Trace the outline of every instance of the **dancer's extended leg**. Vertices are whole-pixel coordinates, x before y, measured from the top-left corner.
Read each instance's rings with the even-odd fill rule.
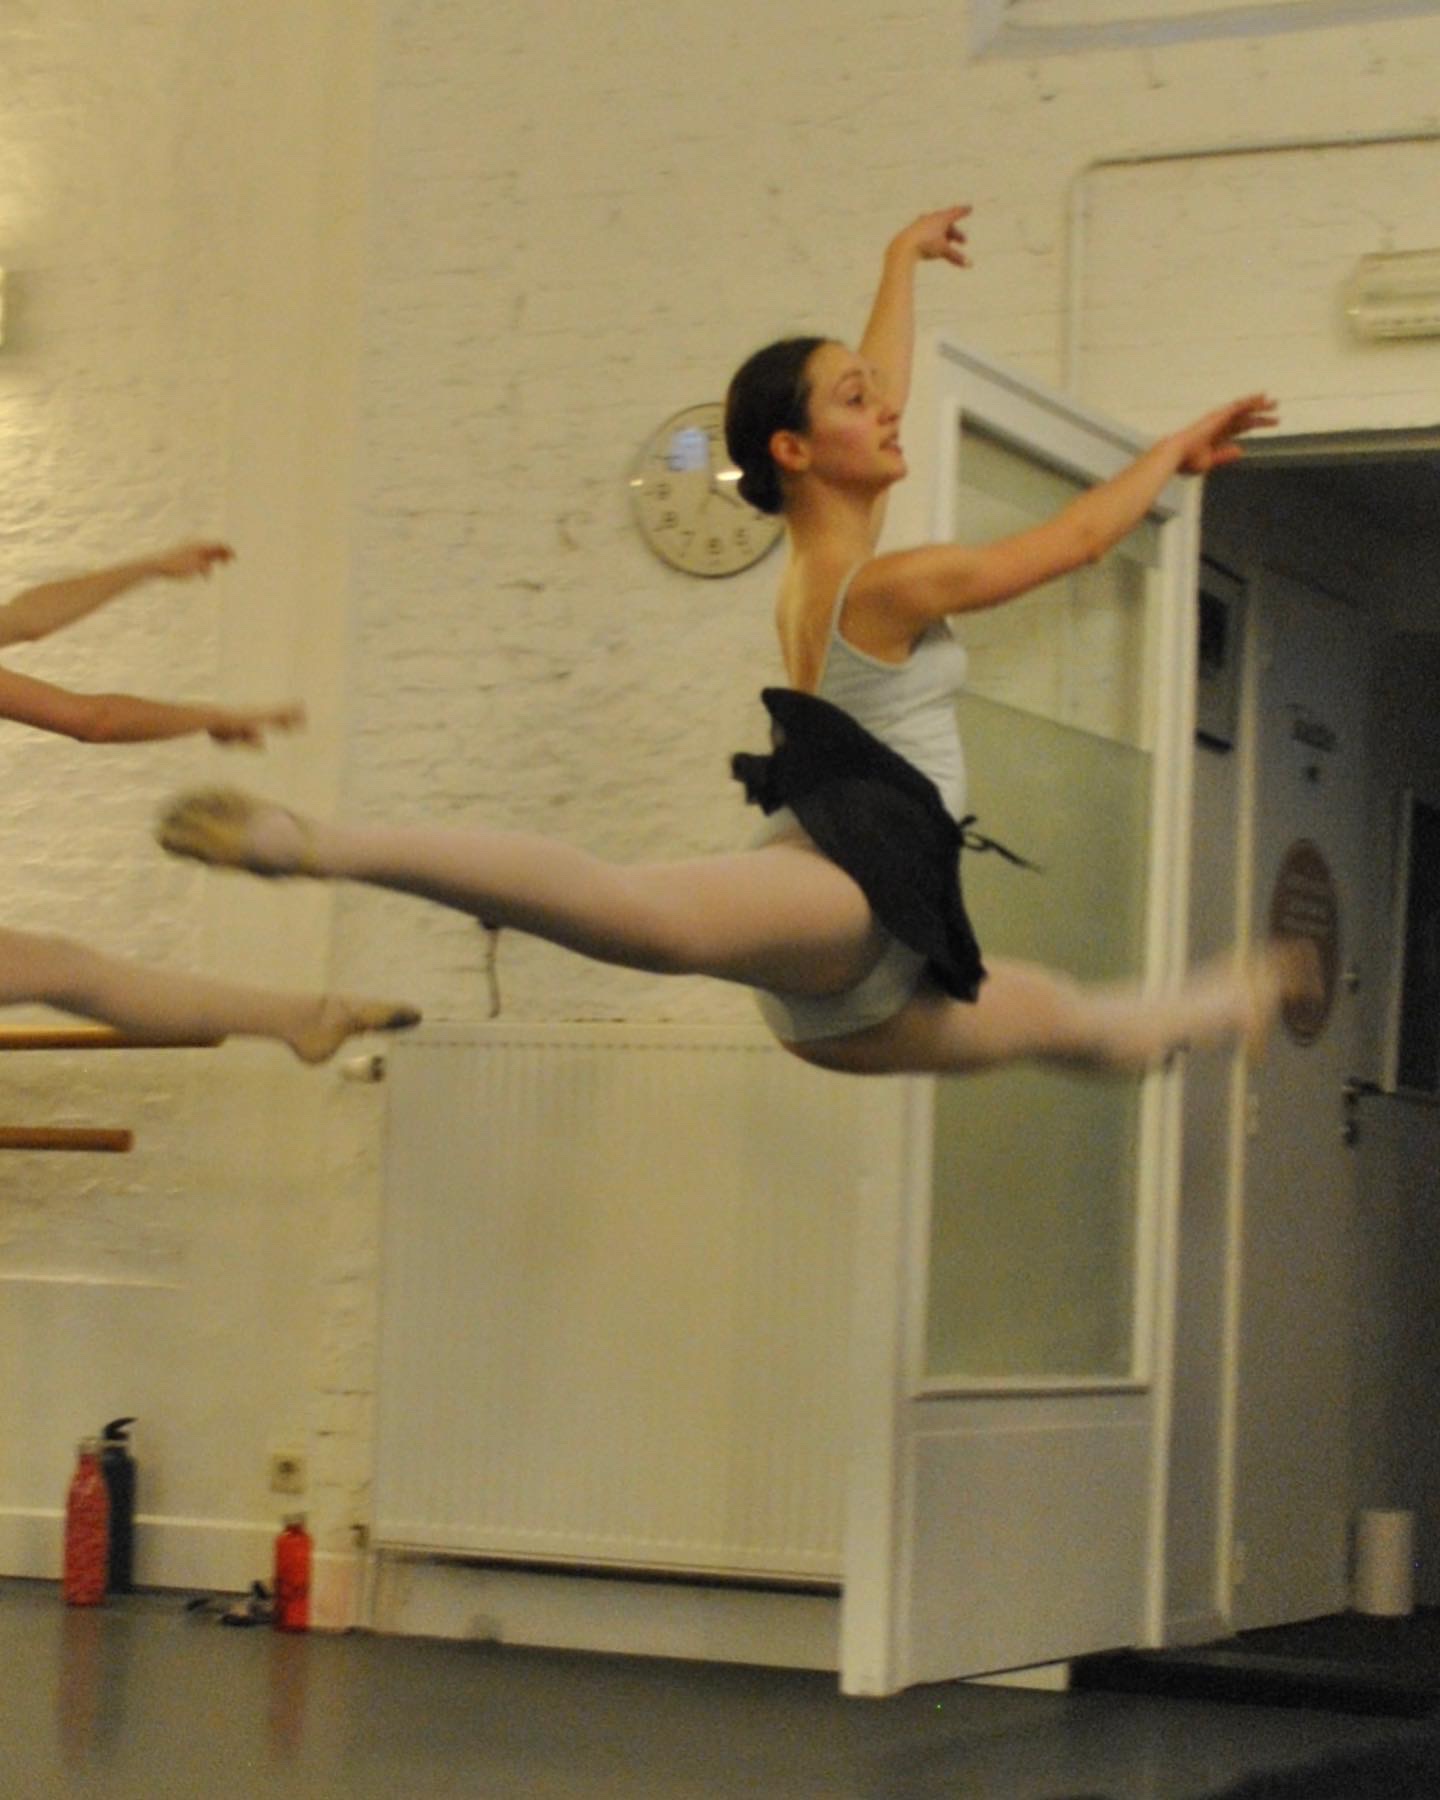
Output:
[[[267,874],[302,874],[349,879],[421,897],[542,938],[596,959],[653,972],[703,974],[782,991],[811,994],[839,991],[868,974],[883,944],[867,902],[851,878],[802,840],[789,839],[737,854],[664,864],[618,865],[536,834],[476,828],[350,826],[312,821],[228,789],[184,796],[167,811],[159,830],[161,844],[178,854]]]
[[[1231,957],[1203,966],[1171,992],[1152,993],[1132,984],[1085,985],[1033,965],[990,958],[989,975],[974,1005],[958,1002],[933,989],[924,989],[895,1018],[847,1038],[806,1043],[800,1053],[823,1067],[850,1072],[970,1072],[1024,1059],[1095,1069],[1138,1071],[1157,1064],[1178,1049],[1211,1047],[1244,1040],[1256,1048],[1284,995],[1310,991],[1316,978],[1312,958],[1291,946],[1273,945],[1244,960]]]
[[[343,996],[293,994],[233,984],[116,959],[67,938],[0,930],[0,1005],[43,1003],[117,1028],[129,1035],[158,1044],[202,1040],[219,1041],[233,1034],[284,1041],[303,1061],[314,1063],[328,1059],[350,1037],[366,1031],[397,1029],[419,1022],[416,1010],[391,1003]]]

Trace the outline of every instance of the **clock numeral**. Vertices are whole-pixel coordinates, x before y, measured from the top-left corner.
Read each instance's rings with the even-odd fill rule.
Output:
[[[779,533],[779,522],[740,500],[734,484],[738,474],[725,447],[721,405],[709,403],[680,410],[651,435],[630,479],[636,524],[651,549],[662,560],[693,575],[710,577],[734,573],[753,564],[773,546]],[[725,504],[712,504],[717,493]]]

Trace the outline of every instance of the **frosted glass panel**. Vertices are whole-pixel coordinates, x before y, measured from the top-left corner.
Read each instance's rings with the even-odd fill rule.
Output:
[[[937,1081],[926,1369],[930,1377],[1123,1377],[1130,1372],[1139,1081],[1025,1067]],[[1040,874],[1017,869],[991,854],[964,856],[965,897],[986,953],[1043,962],[1084,979],[1124,978],[1140,967],[1145,915],[1150,758],[1135,748],[969,695],[959,709],[972,773],[972,805],[982,825],[1042,866]]]
[[[1154,735],[1151,613],[1157,591],[1158,527],[1146,519],[1106,557],[999,607],[957,617],[951,625],[970,653],[970,691],[1144,748],[1152,746]],[[981,545],[1048,520],[1087,486],[1066,472],[1039,461],[967,420],[962,437],[956,505],[956,537],[963,542]]]

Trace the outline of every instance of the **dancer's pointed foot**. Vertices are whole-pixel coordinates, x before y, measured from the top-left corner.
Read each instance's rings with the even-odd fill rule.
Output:
[[[1247,959],[1245,969],[1250,996],[1250,1018],[1242,1038],[1247,1056],[1254,1062],[1263,1057],[1276,1016],[1285,1005],[1321,1001],[1324,994],[1324,979],[1318,948],[1313,939],[1306,937],[1276,937]]]
[[[168,852],[216,866],[239,868],[270,877],[318,873],[314,857],[314,824],[281,807],[232,788],[195,789],[174,798],[163,811],[156,828],[157,839]]]
[[[306,1063],[317,1064],[329,1060],[351,1037],[371,1032],[409,1029],[421,1022],[421,1011],[410,1005],[346,996],[324,995],[316,1003],[313,1016],[291,1034],[287,1040],[297,1056]]]

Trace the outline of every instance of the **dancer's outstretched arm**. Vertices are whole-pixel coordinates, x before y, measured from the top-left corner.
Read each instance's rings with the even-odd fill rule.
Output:
[[[80,693],[0,667],[0,717],[89,743],[151,742],[205,732],[216,742],[258,746],[268,730],[291,730],[304,722],[304,710],[297,702],[261,708],[236,708],[207,703],[168,703],[123,693]],[[225,543],[197,540],[116,566],[28,589],[0,608],[0,645],[38,641],[66,628],[139,583],[154,578],[181,580],[208,575],[215,565],[233,560],[233,551]]]
[[[180,544],[173,548],[85,574],[50,582],[24,591],[0,607],[0,647],[45,638],[94,612],[108,601],[145,581],[159,578],[178,580],[208,576],[215,564],[233,561],[234,551],[227,543],[198,539]]]
[[[911,385],[914,347],[914,278],[917,265],[924,260],[945,260],[958,267],[969,267],[962,224],[972,208],[961,204],[923,215],[896,235],[886,247],[880,281],[858,349],[884,381],[885,397],[897,412],[904,409]]]
[[[972,209],[962,204],[924,215],[898,233],[887,246],[877,291],[858,347],[860,355],[871,365],[886,401],[898,413],[903,413],[912,381],[915,334],[914,279],[919,262],[942,259],[958,267],[969,267],[961,222]],[[885,495],[878,497],[872,519],[872,542],[878,541],[885,514]]]
[[[259,747],[267,730],[292,730],[304,722],[304,708],[296,702],[261,708],[231,708],[208,703],[168,703],[122,693],[82,694],[0,667],[0,717],[87,743],[127,743],[161,741],[204,732],[218,743]]]
[[[1164,487],[1178,473],[1201,475],[1240,458],[1238,436],[1277,423],[1276,403],[1265,394],[1253,394],[1224,405],[1152,446],[1118,475],[1088,490],[1042,525],[984,545],[930,545],[877,558],[863,569],[851,589],[851,606],[864,608],[868,599],[880,599],[904,634],[913,638],[933,619],[952,613],[987,608],[1019,596],[1104,555],[1146,517]]]

